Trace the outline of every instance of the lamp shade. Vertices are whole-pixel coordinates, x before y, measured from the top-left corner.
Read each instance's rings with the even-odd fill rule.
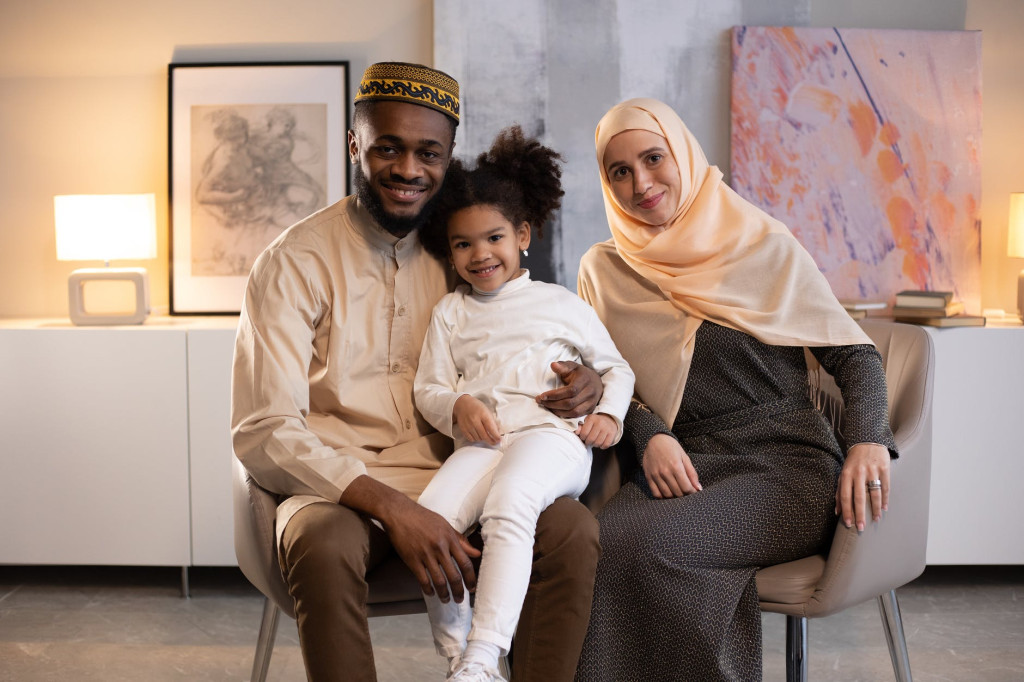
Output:
[[[1011,193],[1010,198],[1010,209],[1008,227],[1008,239],[1007,256],[1017,258],[1024,258],[1024,193]]]
[[[155,194],[112,194],[108,195],[60,195],[54,197],[57,260],[129,260],[152,259],[157,256]]]

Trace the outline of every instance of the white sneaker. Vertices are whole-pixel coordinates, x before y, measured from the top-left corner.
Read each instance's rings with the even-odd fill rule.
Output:
[[[447,672],[446,673],[445,682],[450,682],[458,669],[460,665],[461,661],[461,656],[455,656],[450,659]]]
[[[475,661],[460,662],[452,673],[448,678],[449,682],[508,682],[496,669],[485,667],[485,665]]]

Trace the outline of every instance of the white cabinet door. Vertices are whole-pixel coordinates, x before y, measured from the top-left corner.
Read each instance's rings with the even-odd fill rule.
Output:
[[[233,455],[230,438],[230,378],[235,328],[222,329],[192,329],[188,332],[191,489],[192,515],[192,563],[201,566],[237,565],[233,542],[233,510],[231,496],[232,471],[231,462]]]
[[[1024,399],[1024,327],[993,328],[930,329],[935,345],[936,363],[933,406],[932,470],[927,558],[928,564],[1024,564],[1024,495],[1020,489],[1024,476]]]
[[[80,328],[42,325],[31,328],[0,328],[0,563],[54,564],[186,565],[190,564],[186,368],[186,336],[183,330],[136,328]]]

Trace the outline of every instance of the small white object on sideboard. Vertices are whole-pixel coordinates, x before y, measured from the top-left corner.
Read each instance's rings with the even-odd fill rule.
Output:
[[[0,320],[0,519],[0,563],[207,566],[235,566],[231,493],[231,450],[229,430],[230,372],[236,317],[190,318],[152,318],[139,327],[83,328],[58,320]],[[1024,564],[1024,499],[1018,488],[1024,477],[1024,414],[1020,392],[1024,391],[1024,327],[931,329],[936,356],[933,416],[933,453],[928,564]]]

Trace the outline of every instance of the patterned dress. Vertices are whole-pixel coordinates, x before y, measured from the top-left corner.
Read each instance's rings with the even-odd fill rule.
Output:
[[[647,408],[634,400],[625,425],[640,462],[648,441],[657,433],[674,433],[691,459],[704,490],[678,499],[655,499],[639,468],[598,514],[602,554],[598,567],[591,621],[576,677],[581,682],[761,680],[761,620],[754,576],[758,567],[794,560],[826,550],[835,528],[834,497],[844,451],[827,419],[811,404],[804,351],[798,347],[769,346],[744,333],[705,321],[698,329],[692,363],[680,409],[671,430]],[[889,425],[884,371],[879,354],[871,345],[811,349],[821,366],[835,378],[845,400],[843,436],[846,443],[872,442],[884,445],[897,456]]]

